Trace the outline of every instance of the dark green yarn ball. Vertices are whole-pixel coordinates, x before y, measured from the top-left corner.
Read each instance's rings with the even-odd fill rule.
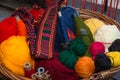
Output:
[[[71,69],[74,69],[74,66],[78,58],[72,50],[62,50],[59,55],[58,60],[59,58],[60,62],[66,66]]]
[[[81,56],[85,55],[86,50],[87,52],[87,47],[83,40],[80,38],[76,38],[70,42],[70,47],[69,45],[70,49],[72,49],[74,51],[77,56]]]

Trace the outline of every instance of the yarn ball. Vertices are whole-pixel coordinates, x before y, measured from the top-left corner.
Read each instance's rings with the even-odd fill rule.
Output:
[[[17,23],[17,33],[20,37],[21,36],[27,37],[27,31],[26,26],[23,21],[19,18],[19,16],[16,17]]]
[[[59,55],[58,60],[59,58],[60,62],[66,66],[71,69],[74,69],[74,66],[77,60],[77,56],[75,54],[72,50],[62,50]]]
[[[82,78],[86,78],[91,76],[94,72],[95,68],[94,61],[89,57],[86,56],[79,58],[75,65],[75,70],[78,75]]]
[[[93,38],[94,36],[94,34],[97,29],[102,26],[106,24],[104,23],[100,20],[96,18],[91,18],[84,21],[84,23],[89,27],[91,32],[92,32]]]
[[[39,67],[42,67],[46,70],[44,71],[48,71],[48,74],[51,75],[52,79],[53,80],[78,80],[79,79],[77,75],[74,70],[68,68],[64,65],[58,60],[58,53],[55,53],[54,58],[53,58],[49,60],[45,59],[46,60],[36,60],[36,66],[35,64],[36,68],[35,66],[36,71]]]
[[[1,21],[0,26],[0,43],[5,40],[9,38],[10,36],[17,35],[17,27],[16,29],[17,22],[15,18],[13,17],[7,17],[9,18],[5,18],[5,19]]]
[[[107,53],[108,49],[108,48],[114,40],[119,39],[120,39],[120,33],[116,25],[105,25],[100,27],[96,30],[95,34],[94,38],[95,36],[95,41],[98,41],[104,43],[106,50]]]
[[[101,53],[105,53],[105,47],[103,43],[99,42],[94,42],[90,45],[89,49],[90,53],[92,56],[93,60],[94,60],[97,54]]]
[[[85,53],[87,49],[87,46],[81,38],[76,38],[70,42],[70,49],[72,49],[75,53],[77,56],[83,56]]]
[[[120,39],[116,39],[111,45],[108,49],[110,51],[119,51],[120,53]]]
[[[29,49],[28,45],[26,41],[26,38],[24,37],[17,36],[13,36],[4,41],[0,44],[0,55],[1,63],[11,71],[12,73],[17,74],[23,76],[24,76],[24,63],[26,62],[30,62],[31,65],[33,69],[34,65],[34,62],[31,58]]]
[[[112,64],[112,66],[120,66],[120,52],[116,51],[112,51],[114,52],[108,52],[107,55],[110,59]]]
[[[96,55],[94,62],[95,60],[95,64],[96,72],[106,70],[110,68],[111,66],[111,62],[109,58],[106,54],[101,53],[101,54]]]

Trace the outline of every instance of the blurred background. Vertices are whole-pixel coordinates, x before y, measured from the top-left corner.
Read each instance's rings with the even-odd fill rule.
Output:
[[[66,5],[70,6],[77,7],[75,8],[87,9],[94,11],[99,11],[99,12],[108,16],[114,19],[120,23],[120,0],[68,0],[68,4]],[[26,7],[31,8],[34,2],[36,2],[40,5],[42,4],[41,1],[43,0],[0,0],[0,21],[6,17],[10,16],[16,8],[22,7]]]

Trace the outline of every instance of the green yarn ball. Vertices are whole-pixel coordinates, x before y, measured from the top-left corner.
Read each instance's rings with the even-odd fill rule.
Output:
[[[81,56],[85,55],[85,54],[87,50],[87,46],[81,38],[76,38],[70,42],[70,49],[72,49],[75,53],[77,56]]]
[[[75,64],[78,58],[74,53],[72,50],[62,50],[58,57],[58,58],[60,61],[60,62],[66,66],[71,69],[74,69]]]

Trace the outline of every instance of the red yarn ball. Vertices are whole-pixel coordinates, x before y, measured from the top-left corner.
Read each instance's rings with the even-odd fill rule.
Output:
[[[40,60],[36,61],[36,68],[35,66],[36,69],[40,67],[45,67],[43,68],[47,71],[48,69],[48,74],[50,74],[52,78],[52,80],[78,80],[79,79],[77,75],[74,70],[70,69],[69,69],[58,60],[58,53],[55,53],[54,58],[50,60]]]
[[[90,45],[89,49],[90,53],[92,56],[93,60],[94,60],[97,54],[101,53],[105,53],[105,47],[103,43],[99,42],[94,42]]]
[[[9,38],[10,36],[17,35],[17,26],[16,28],[17,23],[16,18],[12,17],[9,17],[5,19],[0,23],[0,43],[5,40]]]

